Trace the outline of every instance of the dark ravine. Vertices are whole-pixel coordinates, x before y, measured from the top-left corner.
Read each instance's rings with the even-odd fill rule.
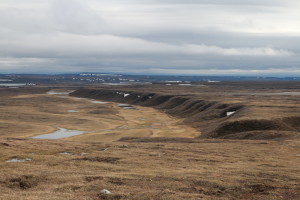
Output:
[[[172,116],[176,117],[183,118],[183,123],[193,127],[199,129],[199,138],[211,138],[234,139],[275,139],[296,137],[299,135],[298,131],[300,131],[300,117],[292,117],[281,119],[263,119],[265,120],[251,119],[244,120],[240,118],[248,114],[247,106],[239,104],[226,104],[221,102],[202,100],[192,96],[178,95],[167,95],[152,93],[145,93],[130,91],[99,89],[89,89],[83,88],[75,91],[70,94],[71,96],[116,102],[151,107],[158,109]],[[235,112],[233,115],[227,116],[227,112]]]

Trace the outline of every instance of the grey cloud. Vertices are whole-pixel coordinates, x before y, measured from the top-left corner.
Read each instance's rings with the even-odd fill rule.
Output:
[[[18,53],[16,54],[32,56],[38,53],[44,55],[51,54],[54,56],[81,56],[120,55],[129,55],[152,54],[154,55],[159,54],[177,54],[192,55],[211,54],[227,56],[265,56],[269,57],[276,56],[289,56],[293,55],[293,52],[283,49],[276,49],[268,47],[244,48],[224,48],[215,45],[211,46],[203,44],[183,44],[179,45],[156,42],[135,38],[123,37],[108,35],[103,35],[91,36],[71,34],[61,33],[57,33],[55,37],[49,36],[45,36],[42,38],[34,35],[24,36],[18,39],[14,43],[0,42],[0,52],[11,54]],[[36,41],[33,44],[32,41]]]
[[[245,0],[241,1],[231,0],[128,0],[125,2],[129,3],[138,4],[146,4],[144,3],[153,4],[205,4],[224,5],[274,5],[272,6],[279,5],[284,5],[288,3],[297,3],[297,0],[290,0],[286,2],[281,0],[259,0],[261,1],[253,0]],[[121,3],[125,1],[124,0],[111,0],[111,2],[117,3]]]
[[[19,34],[32,33],[46,32],[51,30],[51,24],[49,28],[49,22],[50,22],[44,14],[36,10],[32,10],[15,8],[9,8],[4,10],[0,10],[0,20],[1,28],[10,30],[19,31]],[[0,33],[4,31],[3,30],[0,32]]]
[[[26,4],[14,0],[10,1],[5,0],[0,3],[0,72],[16,71],[23,72],[58,72],[62,69],[66,72],[95,71],[114,72],[149,73],[203,73],[258,73],[300,73],[300,48],[298,44],[300,39],[300,15],[296,12],[299,5],[297,1],[264,0],[260,1],[226,1],[216,0],[212,1],[200,0],[175,1],[119,0],[106,1],[92,0],[53,0],[49,1],[37,0],[28,0]]]
[[[73,33],[84,34],[98,34],[102,33],[103,27],[103,21],[100,15],[96,11],[89,7],[90,6],[84,2],[86,1],[72,0],[53,0],[52,4],[51,4],[48,12],[51,19],[55,25],[55,27],[60,31]]]

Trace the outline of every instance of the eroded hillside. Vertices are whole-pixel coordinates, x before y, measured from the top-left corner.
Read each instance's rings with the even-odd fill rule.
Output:
[[[199,130],[199,137],[204,138],[219,138],[242,139],[265,139],[288,138],[293,138],[298,137],[300,128],[300,108],[298,102],[300,95],[290,95],[287,93],[280,94],[280,92],[267,94],[263,93],[248,95],[249,92],[242,95],[233,94],[229,97],[230,92],[224,94],[223,99],[219,97],[218,93],[208,96],[196,93],[190,94],[186,91],[185,94],[163,94],[161,89],[156,92],[143,92],[141,88],[127,88],[109,89],[105,88],[97,89],[82,88],[70,94],[74,96],[129,104],[156,108],[170,115],[183,119],[183,123],[196,128]]]

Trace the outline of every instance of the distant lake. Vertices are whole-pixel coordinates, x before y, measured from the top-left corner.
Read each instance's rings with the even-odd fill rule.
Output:
[[[28,84],[24,83],[1,83],[0,86],[16,87],[21,86],[25,86]]]

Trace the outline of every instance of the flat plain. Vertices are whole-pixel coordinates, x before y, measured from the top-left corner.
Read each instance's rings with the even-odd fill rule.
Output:
[[[85,88],[94,91],[117,91],[119,96],[110,99],[104,95],[86,93],[82,90],[76,93],[77,87],[43,87],[1,88],[0,110],[0,169],[0,199],[50,199],[54,200],[67,199],[300,199],[300,193],[300,159],[299,124],[297,120],[299,116],[300,84],[296,82],[283,84],[257,83],[241,85],[237,83],[188,86],[168,86],[162,85],[142,86],[118,86],[114,87],[96,86]],[[59,128],[86,131],[84,134],[64,139],[52,140],[33,139],[30,137],[55,132]],[[160,95],[169,95],[164,104],[156,105],[144,104],[133,99],[126,99],[124,94],[141,95],[157,99],[165,99]],[[136,109],[125,109],[117,105],[121,103],[129,103]],[[185,111],[198,109],[199,113],[195,113],[191,119]],[[195,101],[200,101],[206,109],[194,107]],[[112,192],[108,195],[104,195],[99,192],[104,188]],[[239,127],[228,132],[224,129],[230,125]],[[182,101],[177,99],[187,98],[178,106],[173,103]],[[224,113],[233,111],[234,115],[226,116]],[[255,128],[242,130],[246,125],[245,124]],[[21,162],[6,162],[14,158]],[[71,95],[65,93],[74,91]]]

